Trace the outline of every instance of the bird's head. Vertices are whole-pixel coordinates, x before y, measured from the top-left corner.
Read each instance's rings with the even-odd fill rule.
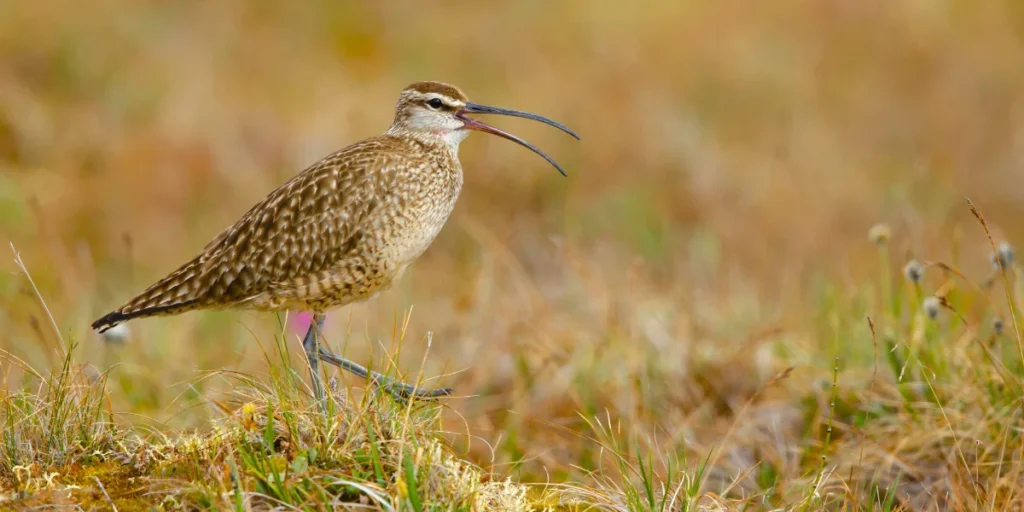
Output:
[[[468,114],[495,114],[521,117],[542,122],[560,129],[579,140],[579,135],[563,125],[538,115],[520,111],[487,106],[470,102],[463,92],[455,86],[439,82],[417,82],[403,90],[398,101],[395,119],[390,131],[394,133],[405,133],[436,138],[453,148],[457,148],[460,142],[468,135],[471,129],[497,135],[517,143],[531,150],[544,158],[565,176],[564,170],[552,159],[536,147],[520,138],[471,118]]]

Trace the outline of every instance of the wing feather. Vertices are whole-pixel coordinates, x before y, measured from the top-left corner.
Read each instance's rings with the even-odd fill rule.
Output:
[[[303,171],[273,191],[231,226],[220,233],[193,259],[121,307],[94,323],[94,328],[105,329],[131,318],[173,313],[206,307],[225,306],[246,301],[282,283],[314,279],[360,250],[358,241],[365,224],[379,207],[381,199],[394,184],[403,162],[393,155],[403,153],[398,146],[408,143],[394,137],[382,136],[365,140],[330,155]]]

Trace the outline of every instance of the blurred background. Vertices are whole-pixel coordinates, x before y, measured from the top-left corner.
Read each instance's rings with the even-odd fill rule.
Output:
[[[202,427],[217,410],[200,404],[237,383],[202,373],[223,368],[264,375],[280,322],[273,314],[209,312],[131,322],[125,340],[103,340],[88,325],[185,261],[276,186],[328,153],[388,128],[399,91],[414,80],[439,80],[459,85],[473,101],[546,115],[579,131],[580,143],[544,125],[508,118],[491,121],[545,149],[570,172],[564,179],[540,158],[502,139],[476,134],[461,145],[466,184],[454,214],[436,242],[393,290],[328,317],[329,342],[349,357],[381,366],[392,356],[401,371],[457,389],[445,419],[453,444],[475,462],[515,471],[525,479],[572,478],[597,448],[583,439],[583,415],[607,415],[644,435],[686,440],[697,451],[713,446],[737,409],[780,369],[796,366],[788,385],[748,419],[752,429],[799,425],[797,403],[831,377],[831,359],[848,351],[816,315],[824,294],[847,300],[843,287],[877,274],[878,257],[866,234],[877,221],[892,226],[894,255],[941,259],[960,243],[963,269],[988,269],[987,242],[963,201],[967,195],[983,209],[999,239],[1020,240],[1024,200],[1024,3],[1011,0],[980,2],[827,0],[628,2],[368,2],[38,0],[0,2],[0,238],[14,244],[65,338],[78,340],[77,359],[111,371],[110,403],[126,420],[160,430]],[[58,344],[42,306],[10,255],[0,258],[0,347],[42,369],[55,362]],[[286,329],[295,367],[302,368],[296,327]],[[7,387],[23,384],[18,368],[6,366]],[[341,382],[358,389],[364,384],[345,375]]]

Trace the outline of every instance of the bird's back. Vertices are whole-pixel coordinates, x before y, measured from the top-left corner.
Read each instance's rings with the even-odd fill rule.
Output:
[[[385,135],[365,140],[329,155],[280,186],[206,246],[200,254],[118,309],[94,322],[93,328],[104,330],[126,320],[145,316],[175,314],[199,308],[233,307],[260,309],[300,309],[321,311],[365,298],[388,286],[408,263],[426,249],[449,215],[462,183],[461,169],[454,153],[413,138]]]

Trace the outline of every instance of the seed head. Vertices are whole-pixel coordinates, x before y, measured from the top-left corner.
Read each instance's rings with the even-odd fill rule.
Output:
[[[123,323],[114,326],[101,334],[103,341],[107,343],[120,344],[125,342],[129,335],[129,330],[127,325]]]
[[[937,319],[942,307],[941,301],[938,297],[930,296],[924,300],[922,307],[929,318],[933,320]]]
[[[1003,333],[1004,323],[1001,317],[994,317],[992,326],[994,332],[997,336]]]
[[[924,266],[916,260],[910,260],[905,266],[903,270],[905,278],[910,281],[916,283],[920,281],[924,272]]]
[[[996,253],[989,256],[995,270],[1008,269],[1013,263],[1015,255],[1013,248],[1008,242],[1004,241],[998,245]]]
[[[886,246],[891,236],[891,229],[886,223],[880,223],[871,227],[869,231],[868,236],[871,242],[879,246]]]

